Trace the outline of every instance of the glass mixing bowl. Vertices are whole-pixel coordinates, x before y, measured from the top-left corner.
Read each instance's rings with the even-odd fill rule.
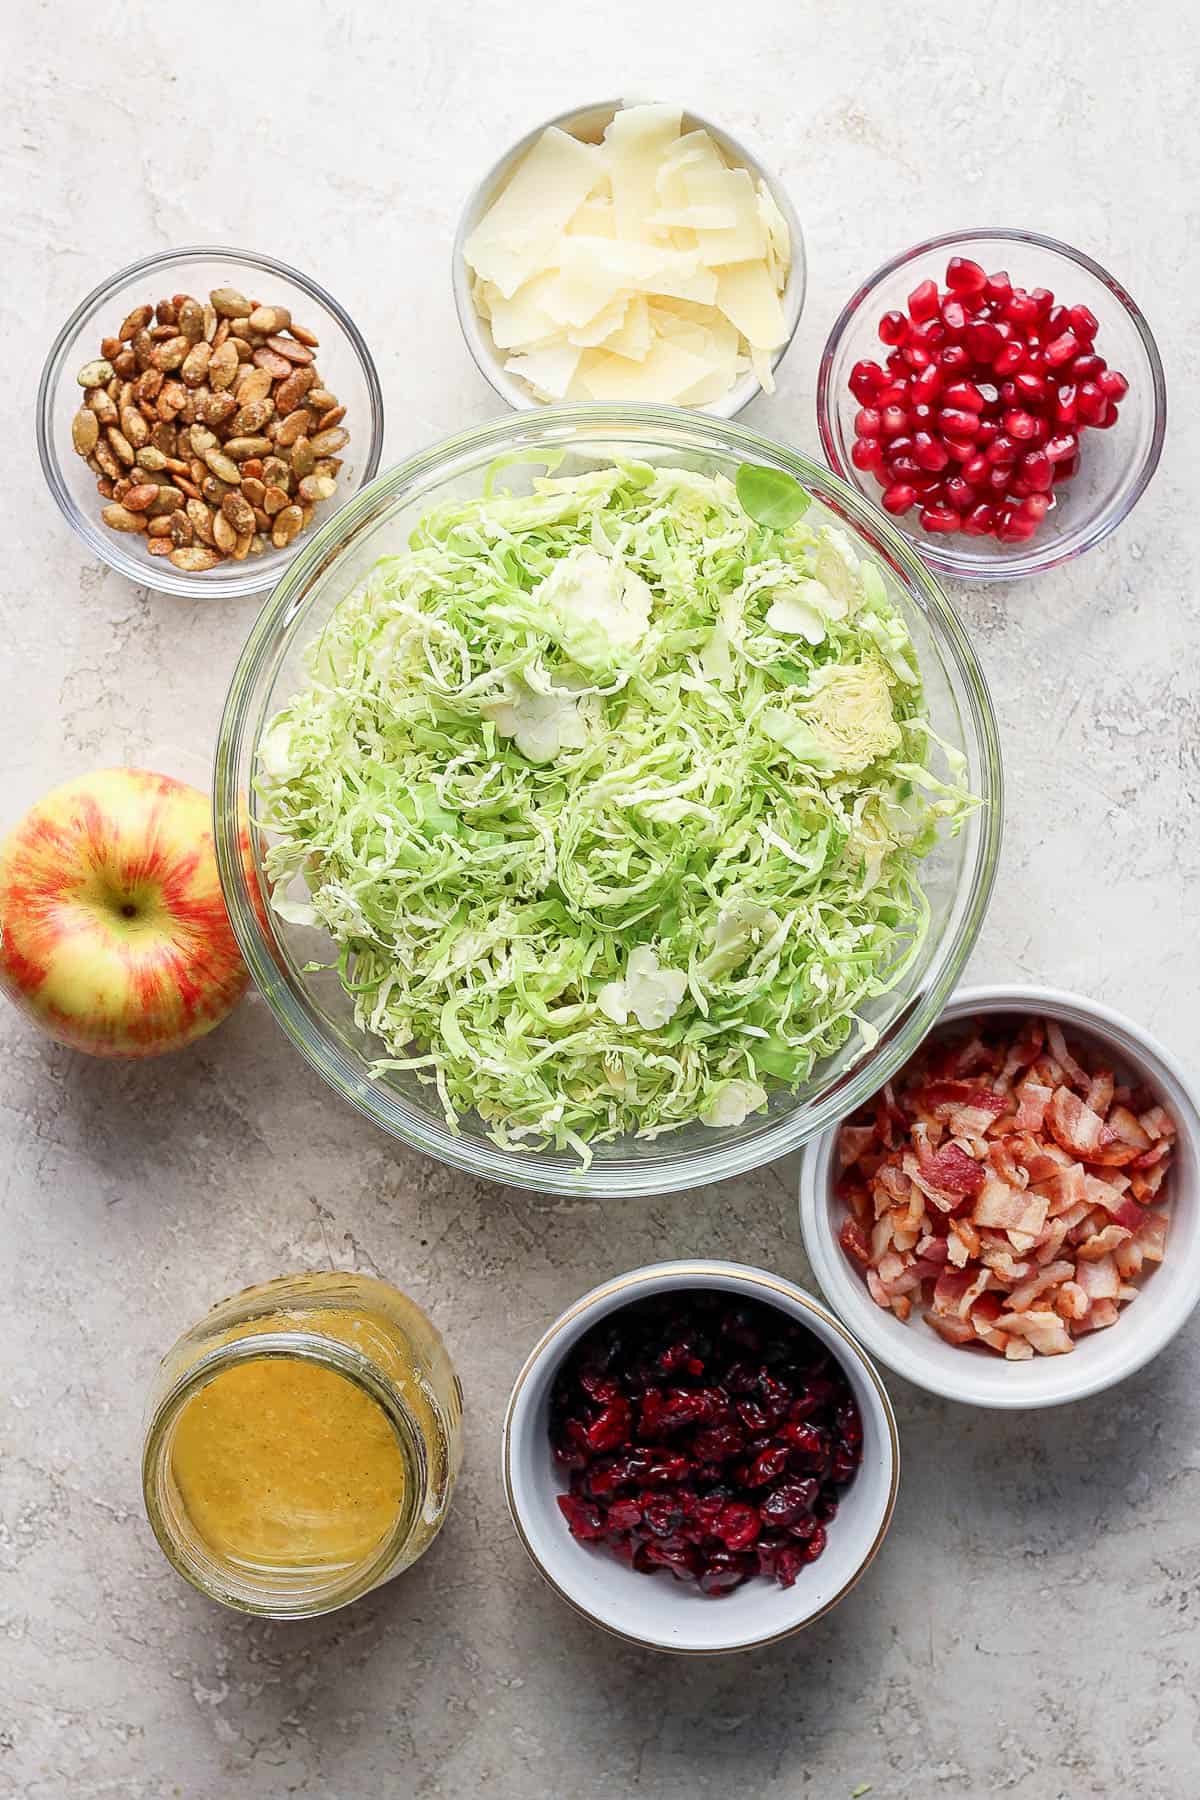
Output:
[[[523,412],[442,442],[375,480],[323,527],[296,559],[259,615],[236,667],[221,724],[216,760],[214,808],[218,860],[230,917],[252,974],[287,1035],[328,1082],[365,1115],[411,1145],[477,1176],[546,1192],[617,1196],[668,1192],[735,1175],[792,1149],[862,1103],[901,1065],[937,1017],[976,939],[993,882],[1002,831],[1002,779],[996,723],[984,678],[957,615],[930,575],[886,517],[827,470],[741,426],[668,408],[574,407]],[[418,519],[431,507],[478,496],[492,460],[516,452],[525,459],[504,469],[505,485],[528,492],[541,452],[561,457],[555,474],[578,473],[624,455],[732,477],[744,461],[772,465],[793,474],[880,564],[909,624],[922,667],[933,729],[966,757],[968,781],[982,802],[956,838],[943,838],[921,867],[932,916],[927,938],[897,987],[868,1008],[871,1031],[855,1030],[797,1094],[775,1093],[767,1111],[715,1130],[697,1123],[659,1138],[600,1144],[586,1171],[571,1152],[501,1150],[472,1116],[451,1133],[433,1091],[408,1071],[372,1078],[368,1069],[384,1048],[357,1027],[335,970],[306,973],[306,964],[330,959],[331,942],[321,930],[286,923],[267,908],[260,832],[250,867],[239,848],[240,826],[255,807],[252,786],[259,740],[270,718],[302,684],[302,652],[378,557],[401,550]]]

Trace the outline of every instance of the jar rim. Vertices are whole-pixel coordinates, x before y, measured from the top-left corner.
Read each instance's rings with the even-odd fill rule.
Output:
[[[151,1528],[166,1559],[199,1592],[237,1610],[264,1617],[297,1619],[322,1615],[352,1602],[387,1578],[421,1520],[431,1476],[424,1436],[399,1387],[368,1357],[352,1347],[313,1331],[289,1329],[251,1334],[212,1346],[181,1372],[155,1403],[146,1431],[142,1460],[143,1498]],[[301,1360],[339,1374],[377,1403],[391,1427],[401,1453],[404,1480],[399,1510],[394,1525],[368,1560],[327,1580],[304,1580],[299,1572],[294,1584],[257,1583],[209,1554],[198,1534],[183,1532],[181,1507],[171,1499],[171,1449],[175,1432],[187,1402],[222,1373],[248,1362],[274,1359]]]

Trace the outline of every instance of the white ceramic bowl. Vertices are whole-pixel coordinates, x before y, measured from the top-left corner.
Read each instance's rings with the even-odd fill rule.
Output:
[[[1164,1262],[1142,1276],[1139,1296],[1124,1306],[1114,1326],[1084,1336],[1070,1354],[1009,1363],[989,1352],[950,1345],[915,1318],[906,1324],[876,1305],[837,1239],[846,1211],[834,1194],[836,1127],[810,1142],[804,1150],[800,1182],[800,1224],[808,1257],[824,1295],[851,1330],[875,1356],[905,1378],[933,1393],[968,1404],[999,1409],[1038,1409],[1084,1398],[1123,1380],[1157,1355],[1186,1321],[1200,1297],[1200,1123],[1195,1086],[1173,1056],[1144,1029],[1104,1005],[1071,993],[1034,986],[983,986],[959,991],[946,1008],[938,1025],[975,1014],[1036,1013],[1058,1019],[1083,1041],[1102,1048],[1115,1070],[1146,1083],[1172,1114],[1179,1128],[1175,1155],[1163,1194],[1169,1221]]]
[[[515,409],[531,409],[541,405],[522,380],[504,370],[508,352],[497,350],[486,322],[480,318],[473,300],[464,251],[465,242],[518,163],[548,127],[554,126],[587,142],[598,142],[615,113],[633,101],[609,100],[570,109],[540,123],[502,155],[473,190],[463,210],[454,243],[452,266],[453,291],[460,326],[474,362],[496,393]],[[786,329],[785,341],[772,352],[771,365],[777,367],[792,341],[802,311],[806,287],[806,265],[800,220],[783,186],[752,150],[713,121],[691,110],[683,111],[683,130],[705,129],[733,166],[744,168],[765,182],[788,226],[791,239],[792,260],[782,300]],[[725,418],[736,417],[762,389],[753,372],[747,372],[723,397],[704,406],[685,409]]]
[[[718,1261],[681,1261],[648,1266],[614,1278],[585,1295],[556,1320],[534,1349],[514,1385],[502,1429],[502,1470],[508,1502],[519,1536],[540,1573],[576,1611],[615,1635],[638,1645],[688,1654],[711,1654],[759,1647],[789,1635],[825,1614],[852,1588],[874,1558],[890,1524],[898,1486],[898,1438],[893,1410],[880,1377],[860,1347],[824,1306],[788,1281],[759,1269]],[[603,1548],[581,1544],[571,1536],[556,1503],[565,1483],[552,1458],[548,1435],[549,1397],[561,1360],[576,1341],[605,1315],[656,1293],[696,1287],[730,1292],[773,1306],[799,1322],[832,1351],[851,1386],[863,1423],[863,1457],[857,1476],[841,1497],[822,1557],[802,1571],[791,1590],[757,1577],[728,1595],[713,1599],[661,1571],[650,1577],[623,1566]]]

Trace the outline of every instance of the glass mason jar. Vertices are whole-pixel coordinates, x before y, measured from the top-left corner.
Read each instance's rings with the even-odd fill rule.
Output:
[[[160,1546],[172,1565],[201,1592],[233,1608],[274,1618],[306,1618],[338,1608],[398,1574],[424,1552],[444,1522],[461,1459],[462,1390],[439,1333],[416,1303],[385,1282],[355,1274],[314,1273],[281,1277],[221,1301],[165,1354],[150,1400],[143,1456],[143,1489],[148,1515]]]

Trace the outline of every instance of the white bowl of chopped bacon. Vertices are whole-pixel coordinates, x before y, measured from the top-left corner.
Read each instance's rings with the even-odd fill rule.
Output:
[[[1169,1051],[1130,1019],[1081,996],[1042,988],[993,986],[961,991],[906,1068],[851,1119],[806,1146],[801,1175],[801,1226],[810,1261],[826,1297],[861,1343],[892,1369],[933,1393],[971,1404],[1001,1408],[1047,1407],[1094,1394],[1131,1374],[1158,1353],[1185,1322],[1200,1297],[1200,1120],[1194,1086]]]

